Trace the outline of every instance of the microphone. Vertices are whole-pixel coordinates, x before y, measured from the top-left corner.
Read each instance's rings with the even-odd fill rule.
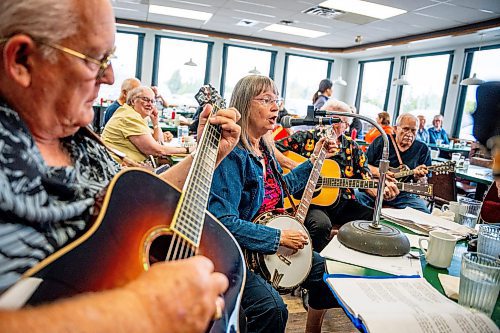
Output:
[[[321,125],[330,125],[334,123],[337,123],[341,121],[340,119],[319,117],[310,119],[304,118],[305,119],[293,118],[290,116],[284,116],[281,120],[281,125],[285,128],[290,128],[290,127],[306,125],[310,126]]]

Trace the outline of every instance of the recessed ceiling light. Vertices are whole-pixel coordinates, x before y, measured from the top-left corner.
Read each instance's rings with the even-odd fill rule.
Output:
[[[149,5],[149,12],[153,14],[157,14],[161,15],[172,16],[191,19],[204,21],[208,21],[212,17],[212,13],[203,12],[199,11],[183,9],[172,7],[163,6],[155,5]]]
[[[304,37],[315,38],[323,36],[329,34],[327,33],[313,30],[295,27],[279,24],[273,24],[264,28],[263,30],[275,32],[288,34],[300,36]]]
[[[380,19],[384,19],[406,13],[407,11],[393,7],[377,4],[361,0],[328,0],[318,4],[321,6],[349,12]]]

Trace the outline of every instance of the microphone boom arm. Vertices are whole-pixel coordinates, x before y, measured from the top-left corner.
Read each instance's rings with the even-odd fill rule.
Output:
[[[383,194],[385,186],[386,173],[387,173],[389,165],[389,144],[387,135],[380,125],[370,118],[357,114],[348,113],[344,112],[330,111],[325,111],[327,115],[344,116],[353,118],[357,118],[365,121],[371,124],[377,128],[381,134],[383,141],[384,145],[381,159],[379,163],[379,180],[377,190],[377,195],[374,204],[374,211],[373,218],[372,222],[370,226],[375,229],[380,229],[380,215],[383,202]]]

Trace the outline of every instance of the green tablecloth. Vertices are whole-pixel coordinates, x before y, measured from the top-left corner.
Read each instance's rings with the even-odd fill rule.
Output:
[[[422,255],[420,259],[424,276],[427,281],[441,293],[444,294],[444,291],[438,278],[438,274],[448,274],[454,276],[460,276],[461,258],[462,254],[467,251],[467,241],[461,241],[457,243],[451,265],[448,269],[439,269],[427,264],[424,256]],[[390,276],[391,274],[367,268],[344,263],[332,260],[327,260],[327,271],[331,274],[345,274],[361,276]],[[492,318],[496,325],[500,327],[500,297],[496,303]],[[383,219],[382,223],[394,226],[399,228],[400,227]],[[413,233],[409,231],[405,229],[406,233]]]

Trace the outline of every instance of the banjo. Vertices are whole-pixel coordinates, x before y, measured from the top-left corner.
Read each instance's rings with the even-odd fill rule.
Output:
[[[275,254],[265,255],[257,253],[249,253],[247,260],[251,268],[261,273],[262,276],[267,279],[276,290],[283,293],[289,292],[300,284],[307,278],[312,266],[312,249],[311,240],[308,232],[303,224],[305,220],[326,154],[326,149],[322,147],[314,163],[300,203],[294,215],[285,214],[283,209],[276,210],[259,215],[253,222],[266,225],[270,227],[282,230],[302,230],[308,237],[308,244],[303,249],[297,250],[293,250],[284,246],[280,246]]]

